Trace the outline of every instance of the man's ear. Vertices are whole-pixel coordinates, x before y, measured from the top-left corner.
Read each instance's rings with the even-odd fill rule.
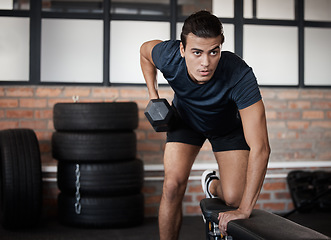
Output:
[[[184,56],[185,51],[184,47],[181,41],[180,43],[180,52],[182,57],[184,58],[185,54]]]

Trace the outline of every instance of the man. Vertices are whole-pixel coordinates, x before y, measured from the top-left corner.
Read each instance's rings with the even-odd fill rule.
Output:
[[[178,239],[182,216],[182,202],[191,168],[200,149],[206,139],[210,141],[218,165],[219,175],[214,171],[206,171],[202,176],[203,189],[207,196],[221,198],[226,204],[237,207],[237,210],[219,214],[219,225],[221,233],[226,236],[227,222],[236,219],[244,219],[249,217],[256,202],[263,183],[270,151],[268,140],[264,107],[254,74],[243,60],[231,52],[220,52],[224,41],[222,25],[218,18],[206,11],[200,11],[187,18],[182,29],[181,41],[165,41],[155,40],[144,43],[141,47],[141,66],[151,100],[159,98],[157,87],[156,72],[157,68],[161,71],[174,91],[173,105],[177,111],[178,118],[175,125],[171,131],[167,132],[167,141],[164,154],[164,168],[165,176],[162,197],[159,212],[159,231],[161,240]]]

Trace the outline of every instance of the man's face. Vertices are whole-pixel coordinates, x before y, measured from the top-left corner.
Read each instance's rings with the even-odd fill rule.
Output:
[[[185,57],[188,73],[191,79],[195,82],[199,84],[203,84],[209,81],[212,77],[216,69],[221,56],[221,36],[213,38],[200,38],[190,32],[187,37],[186,46],[185,51],[181,42],[180,47],[181,56]]]

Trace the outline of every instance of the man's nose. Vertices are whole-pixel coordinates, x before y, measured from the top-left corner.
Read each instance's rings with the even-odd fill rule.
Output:
[[[201,59],[201,65],[205,67],[208,67],[209,65],[209,59],[207,55],[203,55]]]

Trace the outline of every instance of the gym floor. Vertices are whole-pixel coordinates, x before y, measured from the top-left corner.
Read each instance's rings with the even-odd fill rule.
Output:
[[[88,240],[92,239],[97,240],[154,240],[159,239],[158,230],[157,218],[146,218],[144,224],[140,226],[130,228],[130,227],[119,229],[83,229],[64,226],[58,223],[57,219],[51,218],[53,219],[43,219],[37,228],[17,231],[9,231],[4,229],[0,225],[0,239],[3,240]],[[314,212],[307,214],[298,214],[296,213],[290,216],[290,219],[305,226],[309,227],[326,235],[331,237],[331,213],[323,212]],[[180,240],[204,240],[205,236],[203,220],[199,215],[194,217],[184,217],[181,231]]]
[[[64,226],[58,223],[57,219],[43,219],[38,227],[34,229],[15,231],[8,231],[0,227],[0,239],[3,240],[92,240],[154,240],[159,239],[158,230],[158,223],[157,218],[146,218],[143,225],[131,228],[129,227],[121,229],[83,229]],[[179,239],[184,240],[201,240],[205,239],[204,224],[201,216],[196,216],[194,217],[184,217],[182,227],[181,234]]]

